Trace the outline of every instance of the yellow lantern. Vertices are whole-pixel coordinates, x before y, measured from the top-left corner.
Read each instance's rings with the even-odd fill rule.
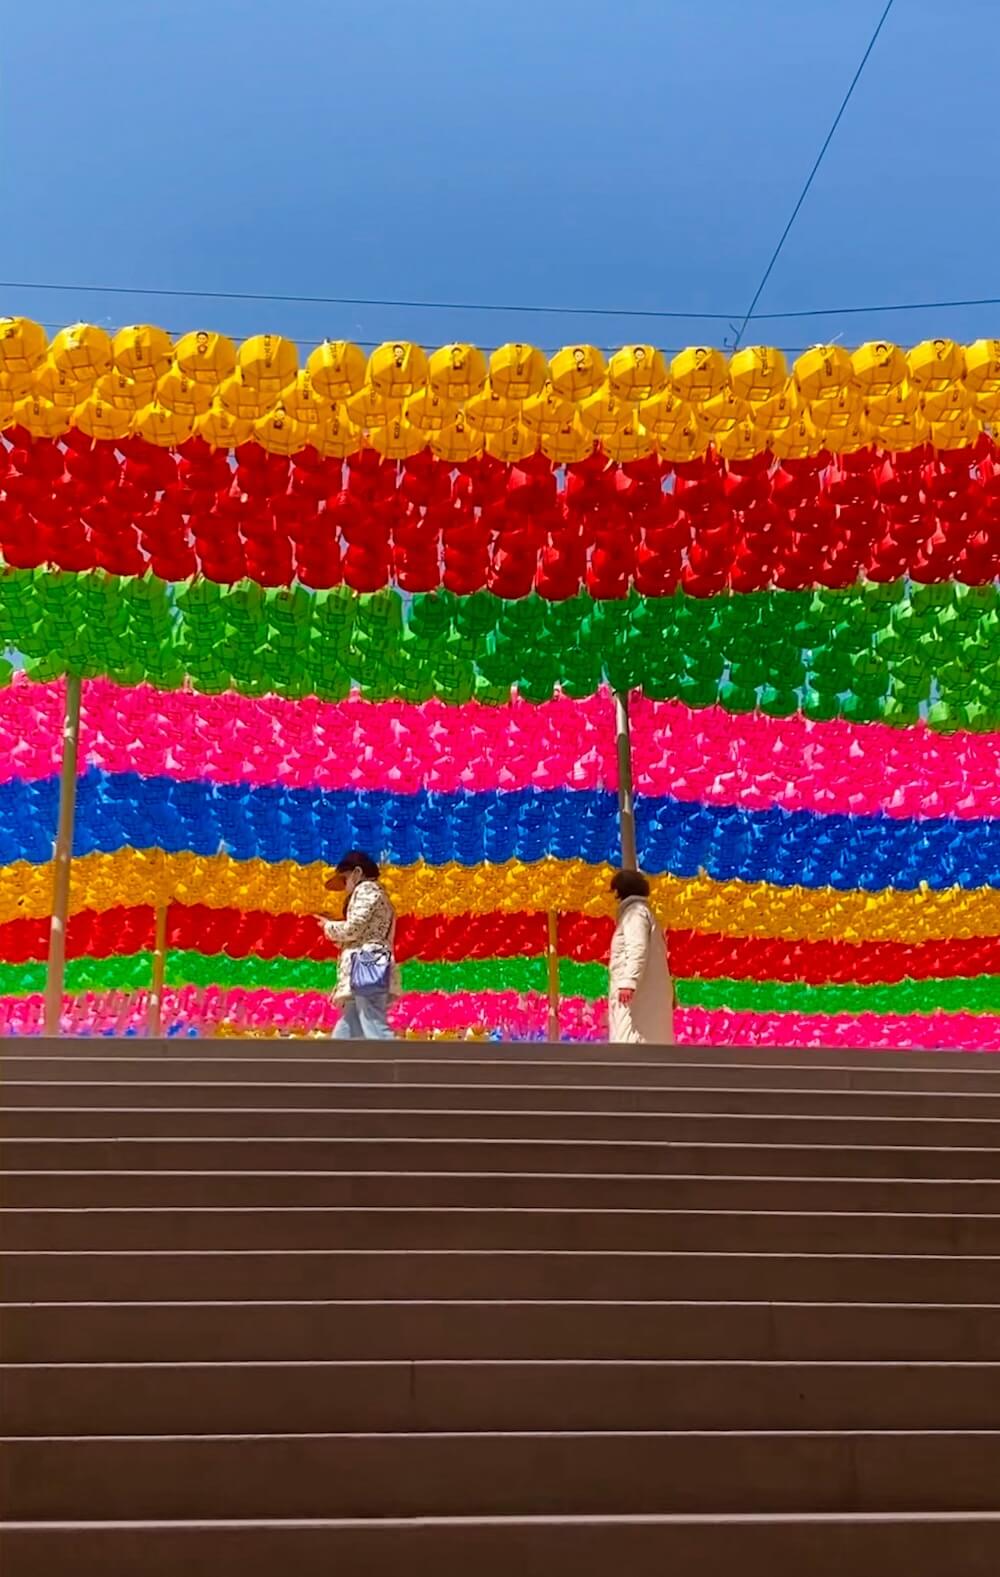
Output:
[[[508,343],[493,351],[489,363],[490,385],[493,391],[503,398],[520,402],[539,392],[544,384],[547,373],[546,359],[540,350],[522,343]]]
[[[0,374],[0,430],[14,422],[14,413],[19,397],[7,384],[4,376]]]
[[[257,387],[248,385],[238,369],[220,384],[213,404],[217,403],[224,407],[233,417],[240,421],[253,422],[261,418],[266,412],[269,402],[269,396]]]
[[[525,426],[542,436],[553,435],[572,421],[578,415],[575,404],[556,393],[547,379],[542,390],[524,401],[521,408],[521,420]]]
[[[611,392],[606,384],[580,402],[579,413],[581,420],[590,431],[603,441],[628,423],[634,415],[634,406]]]
[[[440,430],[431,432],[430,447],[436,458],[454,464],[460,464],[481,453],[484,446],[483,431],[470,425],[460,410],[453,423]]]
[[[185,415],[191,418],[206,413],[211,406],[214,395],[213,387],[206,382],[199,382],[188,375],[176,364],[159,379],[156,388],[156,398],[158,404],[180,415]]]
[[[486,451],[494,457],[505,462],[515,464],[536,452],[539,446],[538,436],[519,422],[499,433],[489,434],[486,439]]]
[[[628,345],[615,352],[609,363],[607,381],[611,393],[634,404],[650,398],[666,387],[669,375],[662,353],[652,345]]]
[[[781,392],[787,380],[787,369],[784,355],[779,349],[765,346],[746,346],[734,352],[729,362],[729,384],[737,398],[753,403],[759,403],[770,399]]]
[[[971,396],[963,381],[954,381],[945,384],[939,391],[925,393],[922,402],[923,414],[928,421],[935,422],[956,420],[971,409],[973,402]]]
[[[692,347],[682,351],[671,361],[670,374],[672,385],[686,402],[695,403],[713,398],[727,388],[729,371],[727,360],[720,350],[708,347]]]
[[[669,463],[678,464],[698,458],[704,455],[709,446],[709,435],[695,417],[688,417],[671,430],[658,433],[656,437],[656,449],[661,458]]]
[[[865,408],[868,418],[874,425],[888,427],[901,424],[906,421],[918,411],[920,406],[920,392],[907,380],[905,380],[885,394],[868,397]]]
[[[105,330],[95,325],[79,323],[58,331],[49,348],[48,361],[67,379],[85,386],[92,385],[98,377],[110,371],[113,360],[112,340]]]
[[[850,355],[843,346],[835,344],[811,347],[797,358],[793,367],[793,377],[803,399],[810,401],[834,398],[851,385],[854,373]]]
[[[484,390],[467,401],[464,408],[466,419],[487,435],[498,434],[516,425],[519,421],[520,403],[497,393],[489,383]]]
[[[869,423],[869,440],[896,451],[904,452],[914,448],[927,441],[930,435],[930,427],[921,412],[917,410],[903,420],[891,425],[884,425]]]
[[[54,438],[67,431],[71,424],[71,411],[35,393],[17,401],[14,406],[13,415],[16,422],[37,437]]]
[[[427,446],[427,439],[425,434],[402,417],[396,417],[383,426],[373,428],[369,434],[371,446],[386,459],[395,460],[403,460],[418,453]]]
[[[213,448],[235,448],[248,441],[253,434],[253,419],[239,416],[236,411],[224,404],[220,397],[216,397],[207,412],[195,418],[193,431]]]
[[[247,387],[258,392],[270,405],[294,379],[298,369],[298,351],[294,342],[280,335],[262,334],[247,339],[239,348],[237,355],[237,370]]]
[[[738,399],[731,390],[727,388],[709,400],[702,402],[697,408],[699,419],[711,434],[721,434],[731,432],[739,423],[749,419],[751,409],[747,401]]]
[[[456,399],[446,397],[428,386],[418,391],[407,399],[404,405],[404,415],[406,420],[426,433],[438,433],[454,423],[461,409]]]
[[[866,398],[877,397],[887,394],[906,378],[907,366],[905,354],[895,345],[889,342],[867,342],[856,349],[851,357],[853,375]]]
[[[965,371],[965,357],[963,348],[947,338],[924,341],[911,348],[906,357],[909,377],[913,384],[925,392],[941,392],[951,383],[964,377]]]
[[[621,463],[626,463],[644,458],[653,452],[654,444],[653,435],[649,433],[635,416],[627,424],[604,440],[603,447],[611,460]]]
[[[487,370],[485,355],[476,346],[466,343],[453,343],[439,348],[431,355],[428,366],[428,381],[430,389],[442,399],[460,403],[480,392],[485,385]]]
[[[402,399],[389,396],[370,384],[365,384],[363,388],[344,402],[347,415],[352,422],[367,429],[385,425],[399,419],[402,414]]]
[[[769,436],[769,447],[776,458],[780,460],[805,458],[819,453],[824,446],[822,437],[808,415],[800,414],[786,428],[771,432]]]
[[[809,415],[819,431],[825,432],[846,430],[858,421],[864,411],[859,391],[853,386],[846,386],[836,394],[825,398],[812,400],[809,406]]]
[[[973,411],[969,411],[954,421],[930,423],[931,442],[935,448],[943,450],[954,450],[966,447],[975,443],[982,431],[982,425]]]
[[[410,342],[385,342],[374,350],[369,357],[367,369],[367,383],[385,398],[400,401],[411,394],[428,379],[428,360],[422,348]]]
[[[366,358],[362,350],[355,343],[343,341],[325,341],[312,351],[307,361],[307,368],[314,386],[324,399],[334,402],[345,399],[359,390],[365,383]]]
[[[71,410],[87,396],[92,386],[92,381],[83,381],[54,365],[51,360],[47,360],[34,374],[32,391],[60,406]]]
[[[719,454],[729,461],[742,461],[750,459],[768,447],[768,435],[759,433],[751,419],[743,419],[736,423],[716,439],[716,446]]]
[[[20,374],[30,374],[46,357],[48,346],[45,332],[41,325],[25,317],[0,317],[0,372],[14,377]]]
[[[782,390],[767,400],[753,407],[753,419],[760,432],[777,433],[786,429],[803,414],[802,401],[795,383],[793,379],[788,379]]]
[[[580,401],[600,388],[605,379],[606,371],[604,358],[599,348],[589,345],[575,345],[562,348],[549,361],[549,376],[554,391],[570,400]]]
[[[331,458],[344,458],[359,451],[364,445],[363,430],[349,420],[342,404],[338,403],[326,416],[319,428],[317,435],[312,441],[323,456]]]
[[[112,342],[113,361],[117,372],[127,378],[150,386],[169,369],[174,353],[172,341],[164,330],[152,325],[130,325],[118,331]]]
[[[287,415],[292,419],[311,427],[323,422],[329,409],[329,402],[318,394],[308,370],[304,369],[298,372],[295,378],[283,393],[281,403]]]
[[[148,441],[162,447],[169,447],[181,444],[192,435],[195,413],[169,409],[157,402],[151,402],[137,413],[133,425],[133,431]]]
[[[574,414],[558,431],[543,434],[541,440],[541,450],[553,464],[564,465],[579,463],[590,456],[595,446],[594,434],[587,429],[581,421],[578,414]]]
[[[308,426],[291,417],[280,400],[268,413],[253,423],[253,437],[258,444],[270,453],[287,456],[301,451],[311,440]]]
[[[848,454],[869,446],[875,439],[875,435],[870,424],[862,411],[855,411],[848,424],[840,427],[830,427],[826,429],[824,447],[834,454]]]
[[[73,412],[73,425],[88,436],[100,440],[117,440],[126,436],[130,429],[133,413],[101,398],[95,390]]]
[[[1000,395],[1000,340],[980,339],[965,348],[965,385],[975,397]]]
[[[176,363],[182,374],[196,383],[214,389],[234,372],[236,365],[236,349],[233,341],[224,335],[203,330],[188,333],[178,341],[175,352]]]
[[[973,407],[981,419],[995,426],[1000,415],[1000,389],[993,391],[983,391],[973,395]]]
[[[100,377],[93,387],[93,395],[101,401],[112,404],[117,408],[132,413],[138,411],[144,404],[149,402],[150,387],[148,383],[138,383],[122,372],[114,371]]]

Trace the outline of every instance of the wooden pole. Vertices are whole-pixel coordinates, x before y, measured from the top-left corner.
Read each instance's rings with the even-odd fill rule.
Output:
[[[162,1033],[162,1007],[165,973],[168,909],[167,904],[161,904],[155,910],[155,935],[152,965],[152,980],[148,1006],[147,1034],[149,1038],[159,1038]]]
[[[627,694],[616,690],[615,697],[619,808],[622,869],[637,870],[637,850],[633,795],[629,715]]]
[[[53,886],[44,1019],[45,1036],[59,1036],[65,973],[66,941],[76,797],[80,713],[82,684],[79,676],[68,675],[66,681],[58,819],[56,838],[53,854]]]
[[[558,913],[550,910],[547,915],[548,929],[548,995],[549,999],[548,1012],[547,1037],[549,1042],[558,1043],[560,1039],[559,1004],[560,1000],[558,939]]]

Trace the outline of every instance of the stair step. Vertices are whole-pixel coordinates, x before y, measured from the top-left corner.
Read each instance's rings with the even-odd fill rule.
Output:
[[[149,1301],[355,1298],[365,1300],[426,1299],[658,1300],[681,1296],[694,1301],[921,1302],[1000,1302],[1000,1257],[750,1253],[368,1250],[322,1249],[309,1251],[11,1252],[4,1255],[3,1288],[9,1301]]]
[[[455,1359],[727,1359],[1000,1362],[1000,1304],[552,1301],[384,1301],[306,1302],[8,1303],[0,1306],[3,1352],[8,1362],[33,1363],[195,1361]]]
[[[784,1177],[743,1177],[474,1173],[228,1172],[48,1170],[2,1173],[3,1202],[11,1209],[202,1207],[283,1208],[328,1206],[438,1208],[454,1207],[559,1209],[781,1210],[980,1214],[1000,1213],[1000,1181]]]
[[[632,1251],[980,1255],[1000,1255],[1000,1215],[915,1214],[615,1209],[610,1210],[381,1207],[236,1208],[224,1207],[5,1209],[2,1224],[3,1248],[24,1251],[291,1251],[341,1248],[364,1250],[493,1250]]]
[[[1000,1475],[1000,1432],[689,1432],[668,1433],[310,1434],[255,1436],[150,1436],[9,1438],[1,1441],[0,1515],[9,1520],[238,1517],[347,1517],[492,1515],[602,1515],[771,1511],[988,1511],[994,1509]]]
[[[244,1138],[223,1135],[203,1138],[115,1136],[113,1131],[104,1137],[6,1138],[0,1151],[5,1166],[13,1170],[136,1170],[289,1171],[305,1169],[354,1173],[427,1171],[513,1173],[538,1172],[570,1178],[599,1175],[820,1177],[885,1178],[997,1181],[1000,1177],[1000,1149],[994,1147],[853,1143],[716,1142],[522,1138],[492,1139],[370,1138],[297,1136]]]
[[[683,1361],[430,1361],[31,1365],[0,1364],[0,1410],[6,1434],[16,1436],[442,1432],[460,1431],[911,1430],[989,1430],[996,1426],[1000,1364]]]

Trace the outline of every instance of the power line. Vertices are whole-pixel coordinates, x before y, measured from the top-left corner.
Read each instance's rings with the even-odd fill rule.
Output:
[[[781,312],[755,313],[753,318],[756,322],[867,314],[876,313],[880,314],[973,307],[1000,306],[1000,298],[971,298],[922,302],[849,306],[821,309],[809,309]]]
[[[747,310],[734,342],[734,349],[738,346],[760,298],[824,158],[894,3],[894,0],[887,0],[886,4],[824,141]]]

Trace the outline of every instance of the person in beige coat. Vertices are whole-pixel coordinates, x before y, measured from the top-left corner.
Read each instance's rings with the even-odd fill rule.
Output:
[[[649,905],[649,882],[636,871],[619,871],[612,880],[611,889],[619,901],[617,922],[611,944],[609,974],[609,1040],[613,1043],[673,1044],[674,989],[669,969],[666,939]]]
[[[351,850],[338,863],[325,885],[329,890],[347,893],[344,917],[338,921],[324,915],[317,917],[324,933],[340,950],[334,998],[342,1014],[332,1033],[334,1039],[395,1039],[387,1017],[390,1004],[400,994],[399,973],[394,956],[396,914],[380,879],[379,865],[363,851]]]

